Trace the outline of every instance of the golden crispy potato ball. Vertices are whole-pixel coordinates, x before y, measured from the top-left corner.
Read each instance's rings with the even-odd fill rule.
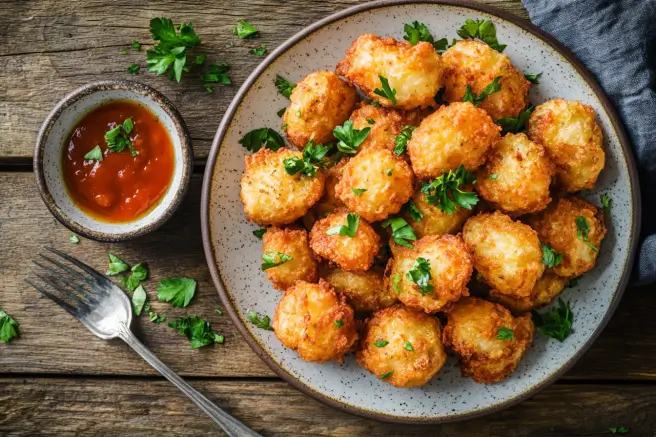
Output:
[[[547,271],[536,283],[529,297],[516,297],[501,293],[496,290],[490,290],[489,296],[491,300],[502,304],[509,309],[515,314],[519,314],[550,304],[563,290],[570,279],[564,278]]]
[[[427,203],[427,195],[422,193],[421,190],[417,190],[413,195],[411,200],[423,216],[420,221],[415,221],[408,210],[404,208],[402,216],[414,230],[417,237],[421,238],[425,236],[433,235],[440,236],[444,234],[457,234],[462,228],[466,220],[474,212],[458,206],[451,215],[439,210],[435,205]],[[463,190],[470,191],[474,190],[470,187]]]
[[[556,165],[556,181],[559,188],[567,192],[573,192],[585,189],[592,189],[605,164],[605,153],[602,146],[603,136],[601,128],[595,119],[595,113],[592,107],[577,101],[569,101],[559,98],[540,104],[531,115],[528,122],[528,134],[531,140],[544,146],[549,156]]]
[[[516,117],[528,104],[528,94],[530,83],[518,69],[513,65],[508,56],[493,49],[487,44],[472,40],[460,40],[443,54],[444,76],[445,91],[443,97],[447,102],[462,102],[468,84],[477,96],[498,76],[501,76],[500,83],[501,89],[487,97],[479,106],[487,112],[494,121],[503,118]]]
[[[290,97],[290,103],[283,116],[282,122],[289,142],[301,150],[311,140],[316,144],[332,141],[333,137],[333,129],[347,120],[357,101],[357,92],[353,86],[341,80],[338,75],[331,71],[319,71],[310,74],[297,84]]]
[[[393,214],[398,213],[403,205],[409,200],[413,193],[414,174],[405,160],[387,149],[370,149],[362,151],[348,161],[344,169],[342,176],[335,188],[338,198],[352,211],[371,222],[382,220]]]
[[[525,134],[515,134],[509,133],[502,138],[491,151],[486,164],[478,171],[476,188],[480,195],[497,208],[513,216],[536,212],[545,208],[551,200],[549,189],[555,168],[542,146],[529,140]]]
[[[395,139],[405,126],[418,126],[424,115],[421,111],[404,111],[391,108],[377,107],[371,104],[361,103],[360,107],[351,114],[350,118],[353,122],[353,128],[360,130],[370,127],[370,132],[366,139],[359,145],[359,151],[371,148],[386,148],[393,151],[395,147]]]
[[[320,280],[318,284],[314,284],[303,281],[299,281],[294,285],[286,290],[276,309],[273,321],[274,332],[283,345],[296,351],[304,361],[322,362],[333,360],[342,361],[344,354],[349,351],[356,341],[358,337],[352,308],[346,304],[344,297],[340,298],[327,282]]]
[[[335,187],[341,177],[343,169],[349,158],[342,158],[337,164],[322,171],[325,176],[324,192],[322,196],[319,200],[302,219],[305,227],[309,230],[318,219],[322,218],[344,206],[343,202],[336,196]]]
[[[302,153],[281,147],[277,152],[263,148],[254,154],[245,157],[245,170],[242,177],[240,197],[248,220],[261,225],[282,225],[291,223],[304,215],[322,196],[324,188],[324,174],[318,171],[315,177],[309,177],[300,172],[290,176],[285,171],[283,160],[288,158],[295,157],[302,159]]]
[[[367,322],[356,355],[359,364],[382,380],[396,387],[415,387],[424,385],[438,373],[446,361],[446,357],[441,338],[441,327],[438,320],[418,310],[399,305],[377,311]]]
[[[529,296],[538,279],[542,276],[545,266],[542,261],[542,249],[536,232],[528,226],[518,221],[514,221],[503,213],[497,211],[493,213],[482,213],[469,219],[464,225],[463,234],[464,241],[473,247],[474,259],[474,266],[481,275],[486,283],[502,293],[518,297],[524,297]]]
[[[279,290],[284,290],[293,285],[296,281],[301,280],[308,282],[316,282],[318,278],[317,268],[317,264],[310,250],[308,240],[308,235],[307,231],[300,229],[282,229],[275,227],[269,227],[262,238],[263,242],[263,255],[272,251],[282,253],[292,258],[277,267],[270,268],[266,270],[267,277],[272,282],[274,287]]]
[[[444,171],[456,170],[462,163],[467,170],[474,171],[484,163],[488,149],[498,142],[500,138],[499,132],[501,128],[495,124],[485,111],[467,102],[460,102],[441,107],[434,113],[425,118],[413,133],[411,138],[407,145],[407,149],[415,174],[422,179],[440,176]]]
[[[340,226],[347,226],[349,212],[341,211],[329,215],[315,223],[310,233],[310,246],[317,256],[336,264],[344,270],[353,271],[366,271],[371,267],[380,248],[380,238],[368,222],[358,217],[357,229],[353,237],[335,233]]]
[[[471,378],[475,381],[481,383],[492,383],[500,381],[510,375],[516,368],[520,360],[532,342],[534,326],[529,313],[519,317],[513,317],[509,311],[501,305],[472,297],[464,297],[447,311],[448,321],[443,332],[443,341],[445,346],[451,348],[460,358],[460,365],[462,376]]]
[[[386,285],[391,291],[397,294],[399,300],[408,306],[421,309],[428,313],[434,313],[443,309],[463,296],[468,295],[467,284],[473,272],[473,261],[470,248],[460,237],[446,234],[441,236],[426,236],[413,243],[413,249],[400,246],[396,246],[394,250],[394,258],[389,261],[385,276]],[[424,283],[414,275],[426,279],[426,271],[431,277]],[[414,282],[411,277],[415,278]]]
[[[379,101],[382,106],[389,107],[393,106],[405,109],[424,108],[435,104],[434,97],[442,86],[442,61],[431,44],[426,42],[420,42],[414,45],[404,41],[398,41],[393,38],[382,38],[369,34],[363,34],[357,38],[346,52],[346,57],[337,65],[337,73],[355,84],[371,99]],[[391,89],[396,91],[395,97],[396,103],[387,98],[382,97],[374,93],[375,89],[384,89],[379,76],[386,78]]]
[[[600,244],[606,233],[603,214],[599,208],[583,199],[575,197],[557,199],[549,205],[545,210],[529,218],[528,222],[532,228],[536,230],[541,241],[551,246],[555,251],[563,254],[563,258],[560,264],[552,269],[555,274],[567,278],[579,276],[593,268],[596,261]]]
[[[393,305],[397,300],[395,294],[384,286],[383,273],[383,269],[375,267],[365,272],[346,271],[339,268],[331,267],[327,267],[321,270],[320,275],[324,279],[340,294],[346,296],[348,303],[353,307],[356,312],[373,312]]]

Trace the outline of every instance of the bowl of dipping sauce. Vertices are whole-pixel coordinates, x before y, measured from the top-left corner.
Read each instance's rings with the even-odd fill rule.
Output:
[[[170,217],[180,204],[187,190],[192,172],[193,156],[190,137],[183,119],[170,101],[155,89],[137,82],[114,80],[91,83],[76,90],[60,101],[44,121],[37,138],[34,160],[34,169],[38,188],[46,205],[59,221],[77,234],[99,241],[121,241],[135,238],[158,228]]]

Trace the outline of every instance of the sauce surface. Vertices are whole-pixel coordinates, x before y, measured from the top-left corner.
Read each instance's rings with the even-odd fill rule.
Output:
[[[115,223],[134,221],[147,213],[162,199],[170,184],[174,171],[174,151],[170,137],[165,127],[153,113],[142,105],[127,100],[116,100],[97,107],[83,117],[75,126],[66,141],[63,156],[63,177],[71,199],[81,210],[98,220]],[[128,136],[138,155],[133,157],[128,146],[122,152],[109,152],[104,134],[129,118],[133,119],[134,127]],[[84,159],[83,157],[98,145],[102,151],[103,161]]]

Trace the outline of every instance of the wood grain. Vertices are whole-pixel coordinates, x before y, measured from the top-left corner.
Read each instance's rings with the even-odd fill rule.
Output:
[[[197,162],[202,163],[207,156],[212,139],[225,110],[241,84],[262,59],[248,54],[249,49],[265,44],[270,51],[312,22],[360,2],[356,1],[256,0],[209,4],[205,2],[164,0],[155,1],[101,0],[80,2],[58,1],[16,1],[0,2],[0,42],[0,111],[0,158],[31,157],[39,126],[56,102],[78,86],[101,79],[132,79],[151,85],[169,97],[181,112],[190,129]],[[222,60],[230,65],[233,85],[215,88],[214,94],[209,94],[202,88],[197,74],[190,74],[179,84],[145,71],[145,52],[134,51],[129,44],[134,39],[144,43],[143,51],[152,42],[148,28],[149,19],[157,16],[171,17],[175,23],[192,22],[202,41],[198,52],[208,53],[208,61]],[[260,29],[261,38],[241,40],[231,34],[234,24],[239,18],[247,18]],[[485,2],[525,17],[525,11],[518,0],[490,0]],[[128,74],[126,68],[133,63],[141,64],[143,70],[137,75]],[[128,50],[126,55],[120,54],[123,49]]]

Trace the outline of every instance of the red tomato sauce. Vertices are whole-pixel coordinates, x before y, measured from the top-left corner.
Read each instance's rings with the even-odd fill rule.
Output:
[[[156,115],[140,104],[125,100],[116,100],[97,107],[83,117],[74,128],[66,141],[63,156],[63,177],[70,196],[75,204],[83,211],[98,220],[115,223],[134,221],[143,216],[156,206],[167,191],[173,177],[175,160],[173,146],[168,132]],[[122,152],[110,152],[104,136],[107,131],[124,122],[127,118],[132,118],[134,127],[128,136],[137,152],[137,156],[133,157],[128,146]],[[84,156],[97,145],[101,146],[103,161],[85,159]]]

